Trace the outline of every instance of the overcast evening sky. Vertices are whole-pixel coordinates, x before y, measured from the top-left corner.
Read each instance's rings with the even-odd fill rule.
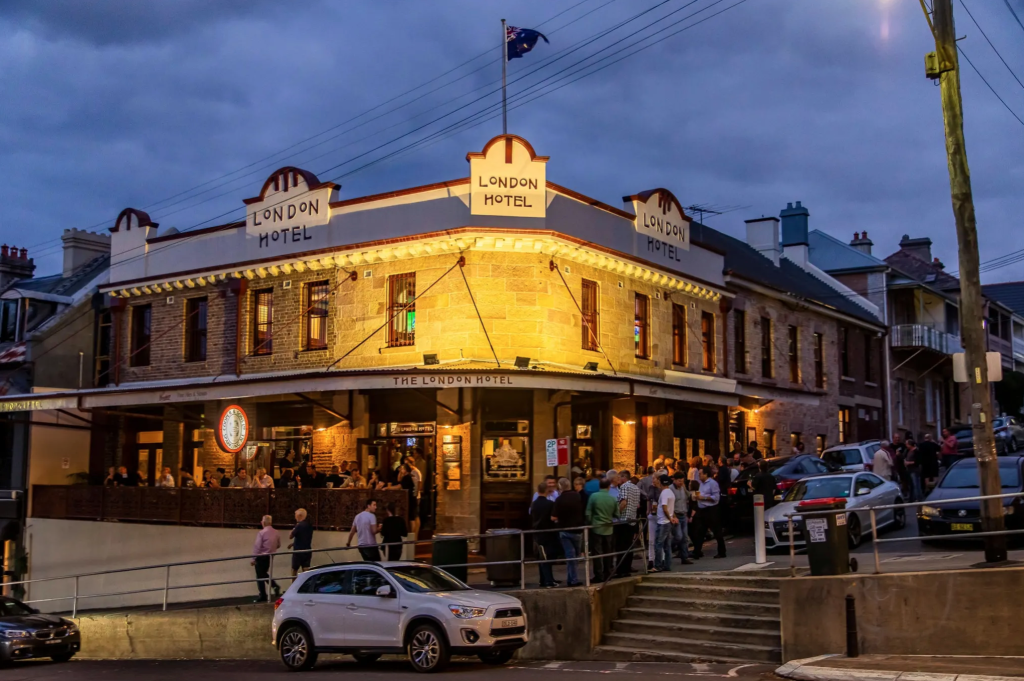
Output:
[[[163,228],[219,224],[244,215],[242,199],[256,194],[271,170],[291,163],[340,182],[345,198],[466,176],[465,154],[501,132],[500,118],[426,137],[498,103],[500,19],[547,33],[551,42],[510,63],[510,132],[525,136],[540,154],[549,155],[548,179],[617,206],[623,195],[665,185],[684,203],[745,208],[706,220],[709,225],[741,237],[744,219],[777,214],[787,201],[802,200],[811,211],[811,225],[848,241],[855,230],[867,230],[882,258],[895,250],[902,234],[932,237],[936,254],[954,271],[957,261],[938,89],[924,77],[924,54],[935,48],[917,0],[749,0],[571,85],[580,68],[605,66],[633,51],[635,42],[701,9],[700,13],[638,45],[647,44],[738,2],[729,0],[523,0],[508,3],[471,0],[102,0],[3,0],[0,14],[0,241],[30,247],[41,275],[60,270],[59,237],[65,227],[106,229],[125,206],[147,209]],[[1020,217],[1024,210],[1024,125],[1014,119],[966,63],[962,62],[967,140],[984,262],[1024,248]],[[1024,87],[1016,82],[956,0],[957,31],[964,51],[1009,105],[1024,120]],[[1024,81],[1024,33],[1002,0],[963,0],[1002,55]],[[1024,261],[982,275],[985,282],[1024,279]],[[354,121],[355,117],[478,56],[465,66]],[[646,9],[657,7],[601,39],[587,40]],[[287,147],[340,124],[330,132],[284,152]],[[532,96],[520,91],[550,76]],[[1024,0],[1009,1],[1024,20]],[[413,133],[432,119],[469,105]],[[390,160],[362,166],[399,150]]]

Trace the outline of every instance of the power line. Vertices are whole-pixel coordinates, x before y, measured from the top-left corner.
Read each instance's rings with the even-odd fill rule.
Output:
[[[1014,9],[1013,9],[1008,0],[1003,0],[1007,8],[1013,16],[1019,26],[1024,30],[1024,25]]]
[[[979,30],[985,39],[1007,69],[1022,88],[1024,90],[1024,84],[1003,57],[987,35],[964,2],[963,0],[959,0],[961,5],[965,10],[972,21]]]
[[[1018,122],[1024,125],[1024,121],[1012,110],[1006,102],[972,62],[960,46],[958,44],[957,49],[964,58],[989,89]]]

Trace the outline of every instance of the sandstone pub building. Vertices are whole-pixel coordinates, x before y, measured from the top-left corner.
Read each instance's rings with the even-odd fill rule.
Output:
[[[110,278],[101,291],[112,318],[109,375],[96,388],[0,400],[3,410],[76,409],[90,414],[89,479],[98,486],[110,465],[143,470],[153,481],[164,467],[201,474],[220,467],[268,468],[291,449],[324,472],[349,462],[367,477],[376,470],[389,481],[400,462],[411,455],[425,480],[416,513],[425,533],[472,533],[527,526],[531,492],[547,474],[570,476],[570,468],[642,470],[658,456],[718,455],[750,440],[787,454],[800,438],[825,446],[855,437],[837,418],[844,400],[881,412],[881,395],[838,381],[840,326],[874,338],[884,329],[868,307],[823,300],[847,294],[791,262],[693,222],[672,192],[659,188],[628,194],[617,208],[547,180],[548,159],[517,135],[501,135],[468,156],[468,177],[365,197],[343,198],[339,186],[295,167],[280,168],[245,202],[246,220],[190,231],[163,229],[141,210],[124,209],[111,229]],[[172,522],[252,525],[256,507],[221,489],[219,519],[206,518],[179,495]],[[33,517],[106,517],[108,508],[83,511],[72,493],[52,486],[33,490]],[[331,525],[345,526],[363,496],[337,490],[316,498]],[[727,265],[735,250],[763,260],[764,276],[749,277]],[[570,464],[549,465],[545,440],[570,438]],[[747,233],[763,236],[766,225],[757,223]],[[767,356],[756,358],[758,332]]]

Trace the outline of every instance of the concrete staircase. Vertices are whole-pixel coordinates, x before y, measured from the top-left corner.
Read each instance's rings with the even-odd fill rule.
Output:
[[[594,653],[599,660],[661,662],[760,662],[781,663],[781,636],[779,602],[779,581],[789,577],[789,570],[761,570],[753,572],[687,573],[680,572],[660,573],[645,577],[620,612]]]

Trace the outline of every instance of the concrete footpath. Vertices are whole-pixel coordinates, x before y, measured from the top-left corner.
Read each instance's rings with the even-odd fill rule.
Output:
[[[778,668],[775,673],[782,677],[804,681],[1005,681],[1024,679],[1024,657],[940,656],[894,655],[863,655],[856,658],[849,658],[839,655],[823,655],[801,660],[794,660]]]

